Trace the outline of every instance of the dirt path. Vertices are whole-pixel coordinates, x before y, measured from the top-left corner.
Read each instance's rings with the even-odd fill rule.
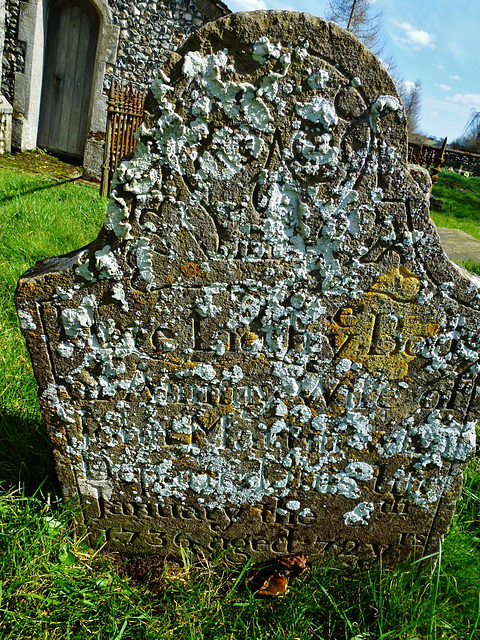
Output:
[[[465,262],[471,260],[480,264],[480,241],[474,238],[463,231],[456,229],[437,227],[441,242],[445,251],[450,259],[455,262]]]

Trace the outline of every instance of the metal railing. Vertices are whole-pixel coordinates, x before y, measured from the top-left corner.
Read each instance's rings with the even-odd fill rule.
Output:
[[[444,159],[444,155],[447,142],[447,138],[445,138],[441,146],[437,147],[422,145],[410,142],[408,144],[408,162],[411,164],[416,164],[425,167],[430,173],[432,181],[432,185],[436,183],[440,169]]]
[[[101,187],[100,188],[102,197],[108,196],[110,192],[114,173],[121,159],[128,154],[134,151],[136,143],[134,135],[142,121],[146,92],[134,88],[130,85],[124,86],[120,82],[112,80],[107,102],[107,120],[104,159],[102,169]]]

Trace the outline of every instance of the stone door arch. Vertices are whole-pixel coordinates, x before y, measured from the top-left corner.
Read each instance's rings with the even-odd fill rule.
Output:
[[[53,0],[48,9],[41,102],[37,145],[51,151],[83,159],[92,90],[100,22],[99,14],[88,0]]]

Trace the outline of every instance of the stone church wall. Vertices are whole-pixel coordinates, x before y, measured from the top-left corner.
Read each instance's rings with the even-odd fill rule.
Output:
[[[112,77],[121,78],[145,88],[149,86],[155,77],[159,64],[164,62],[173,51],[195,30],[208,21],[202,13],[193,3],[171,0],[151,0],[139,3],[119,0],[110,4],[120,30],[116,64],[107,67],[106,81],[107,85]]]
[[[10,103],[13,103],[14,83],[15,72],[23,73],[25,68],[25,42],[18,42],[18,18],[19,14],[20,0],[7,0],[5,7],[5,35],[3,57],[1,94],[5,96]]]
[[[88,175],[99,178],[101,170],[105,132],[107,91],[113,78],[143,89],[151,84],[159,68],[173,51],[177,49],[191,33],[206,23],[230,12],[220,0],[197,0],[196,4],[188,0],[147,0],[139,2],[132,0],[90,0],[101,16],[101,22],[96,61],[96,76],[93,82],[89,123],[83,163]],[[23,151],[36,147],[43,65],[44,41],[47,25],[46,19],[48,0],[4,0],[5,38],[1,74],[1,92],[14,107],[13,134],[12,144]]]

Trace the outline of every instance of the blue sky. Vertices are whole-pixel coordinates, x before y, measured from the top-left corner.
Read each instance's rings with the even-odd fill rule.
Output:
[[[398,72],[405,82],[420,80],[422,87],[422,109],[421,128],[424,133],[441,138],[448,137],[450,142],[461,135],[472,107],[480,111],[480,0],[372,0],[372,12],[383,12],[383,30],[386,41],[386,47],[382,57],[392,56],[397,65]],[[225,0],[232,11],[263,9],[288,9],[306,12],[323,17],[327,10],[329,0]]]

